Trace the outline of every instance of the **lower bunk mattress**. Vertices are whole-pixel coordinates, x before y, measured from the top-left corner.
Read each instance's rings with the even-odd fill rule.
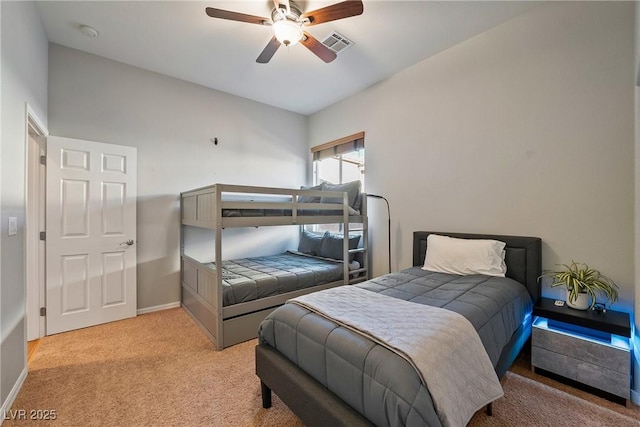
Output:
[[[241,303],[341,280],[343,276],[343,261],[317,257],[290,251],[278,255],[257,257],[223,261],[222,266],[223,306],[228,306]],[[205,265],[215,270],[215,263],[209,263]],[[351,269],[358,268],[352,262]]]
[[[428,388],[428,376],[424,382],[412,363],[374,340],[303,306],[289,302],[272,313],[262,322],[259,332],[260,343],[272,347],[344,401],[374,424],[380,426],[410,425],[447,426]],[[463,276],[431,272],[415,267],[396,273],[392,273],[354,286],[365,290],[414,303],[443,308],[460,314],[468,320],[476,331],[493,367],[497,368],[505,348],[510,346],[515,335],[520,334],[530,320],[533,303],[525,286],[509,278],[477,275]],[[434,348],[433,351],[447,352],[465,351],[464,342],[454,348]]]

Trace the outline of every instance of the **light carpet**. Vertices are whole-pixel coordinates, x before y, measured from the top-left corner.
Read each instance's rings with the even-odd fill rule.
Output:
[[[10,412],[5,414],[4,426],[46,425],[79,426],[301,426],[299,419],[274,395],[273,408],[266,410],[261,407],[259,379],[254,374],[254,340],[218,352],[181,308],[141,315],[135,318],[43,338],[30,367],[30,372]],[[592,402],[509,371],[503,380],[505,396],[494,403],[494,415],[489,417],[481,410],[471,421],[469,426],[640,426],[640,410],[597,401]],[[29,417],[43,414],[54,410],[56,419],[45,422]],[[11,419],[23,411],[26,419]]]

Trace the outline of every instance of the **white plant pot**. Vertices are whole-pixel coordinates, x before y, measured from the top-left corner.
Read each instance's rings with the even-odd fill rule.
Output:
[[[566,301],[568,306],[574,309],[580,310],[584,310],[588,309],[589,305],[589,295],[586,293],[579,293],[577,299],[573,301],[570,301],[569,296],[569,292],[567,289],[566,296]]]

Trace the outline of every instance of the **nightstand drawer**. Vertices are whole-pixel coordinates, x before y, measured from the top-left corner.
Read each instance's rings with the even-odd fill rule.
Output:
[[[629,373],[622,373],[597,365],[588,363],[563,354],[556,353],[552,351],[538,347],[532,346],[531,361],[532,366],[551,372],[607,392],[625,399],[629,399],[630,395],[630,385],[631,379]],[[627,363],[630,363],[629,356],[627,356]]]
[[[557,354],[569,356],[573,359],[613,371],[628,375],[630,374],[630,354],[629,350],[615,347],[609,345],[579,338],[551,330],[534,327],[532,332],[533,336],[532,341],[532,345],[538,348],[545,349]],[[535,363],[535,366],[543,367]]]
[[[546,319],[536,319],[532,332],[531,365],[607,392],[625,399],[629,399],[631,382],[630,373],[631,368],[630,351],[628,347],[620,347],[606,342],[575,336],[569,333],[555,329],[547,329]]]

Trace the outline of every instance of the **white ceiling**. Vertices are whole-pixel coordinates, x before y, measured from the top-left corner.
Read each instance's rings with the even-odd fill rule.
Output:
[[[540,2],[514,1],[396,1],[364,0],[363,15],[308,27],[308,31],[320,41],[335,30],[356,43],[327,65],[303,46],[281,47],[267,65],[254,62],[271,37],[271,27],[211,18],[204,13],[207,6],[270,18],[273,0],[201,1],[42,1],[37,4],[48,39],[52,42],[285,109],[307,115],[318,111],[390,76],[403,69],[516,16],[535,6]],[[311,11],[340,1],[309,1],[297,1],[304,11]],[[78,30],[82,24],[94,27],[99,33],[98,38],[87,38]]]

